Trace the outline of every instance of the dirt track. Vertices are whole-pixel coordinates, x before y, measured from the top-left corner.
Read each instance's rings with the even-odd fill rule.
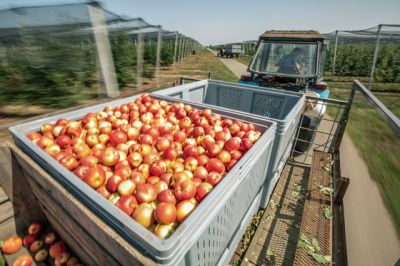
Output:
[[[342,175],[350,178],[350,185],[344,199],[347,249],[348,255],[348,264],[359,266],[393,265],[400,259],[400,241],[397,237],[393,222],[387,210],[384,205],[378,188],[376,184],[371,178],[367,166],[358,153],[357,149],[347,134],[345,134],[340,150],[341,154],[341,167]],[[248,67],[234,59],[219,58],[235,75],[239,77],[246,72]]]

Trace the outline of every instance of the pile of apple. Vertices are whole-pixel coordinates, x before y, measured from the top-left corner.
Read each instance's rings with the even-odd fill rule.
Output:
[[[194,209],[221,180],[245,153],[261,137],[261,132],[255,129],[253,124],[221,117],[209,109],[199,110],[182,103],[169,104],[165,101],[154,99],[147,95],[142,95],[134,101],[116,107],[106,106],[102,112],[86,114],[82,120],[72,121],[61,119],[54,124],[43,124],[39,132],[31,132],[26,136],[86,183],[136,221],[156,234],[159,238],[164,238],[171,234],[179,223],[183,222]]]
[[[1,242],[1,251],[5,254],[13,254],[19,251],[23,245],[32,253],[34,258],[28,254],[24,254],[16,258],[13,263],[13,266],[28,266],[32,265],[33,259],[37,262],[49,262],[49,254],[52,259],[54,259],[54,265],[59,266],[77,266],[82,265],[76,257],[70,255],[66,246],[63,241],[59,240],[57,234],[48,228],[44,228],[44,225],[40,223],[34,223],[29,226],[27,235],[23,239],[18,236],[13,236]]]

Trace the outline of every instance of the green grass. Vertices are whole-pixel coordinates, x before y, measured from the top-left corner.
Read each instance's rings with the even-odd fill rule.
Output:
[[[235,59],[241,63],[245,64],[247,67],[250,63],[252,58],[252,56],[241,56],[238,58]]]
[[[215,56],[209,51],[205,49],[198,52],[198,55],[189,57],[185,60],[185,64],[191,66],[186,68],[188,70],[195,70],[202,71],[211,72],[212,79],[233,82],[237,82],[238,78]],[[193,72],[185,72],[183,69],[182,74],[187,76],[193,75]]]
[[[400,140],[393,132],[377,111],[372,107],[362,95],[358,91],[354,100],[346,130],[355,144],[360,154],[366,163],[372,178],[377,184],[386,207],[391,215],[395,224],[398,235],[400,237],[400,165],[399,161],[400,155]],[[374,93],[392,112],[398,116],[400,115],[400,93]],[[346,84],[341,84],[343,89],[332,89],[332,97],[346,100],[350,91],[344,88],[350,87]],[[330,87],[335,87],[331,82]]]

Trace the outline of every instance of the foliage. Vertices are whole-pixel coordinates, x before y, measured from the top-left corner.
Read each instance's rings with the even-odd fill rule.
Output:
[[[16,44],[3,50],[2,59],[0,63],[0,102],[15,103],[26,103],[44,105],[48,107],[66,107],[77,103],[79,100],[75,93],[89,87],[92,82],[92,74],[95,67],[93,58],[94,54],[92,46],[87,44],[87,40],[81,38],[80,42],[73,41],[69,41],[63,38],[41,33],[26,35]]]
[[[134,81],[134,67],[136,64],[137,57],[136,48],[133,42],[131,42],[126,34],[119,33],[112,37],[111,45],[117,77],[117,80],[120,87],[124,87],[129,83]]]
[[[298,247],[300,248],[304,248],[307,252],[307,254],[311,256],[315,261],[323,265],[325,265],[329,264],[332,260],[331,256],[327,255],[324,255],[320,253],[321,250],[318,241],[314,238],[310,241],[305,234],[301,233],[298,242]]]
[[[337,55],[335,67],[335,74],[339,76],[369,76],[371,69],[372,61],[375,47],[375,43],[346,43],[342,44],[338,44],[337,51]],[[375,81],[392,82],[400,82],[400,45],[396,44],[386,44],[388,43],[380,45],[375,72]],[[332,45],[328,51],[325,67],[325,71],[331,71],[333,60],[334,46]]]

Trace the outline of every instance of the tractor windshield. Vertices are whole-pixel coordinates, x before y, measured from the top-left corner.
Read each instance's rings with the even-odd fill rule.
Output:
[[[298,43],[262,41],[259,44],[257,51],[249,67],[250,71],[261,74],[266,74],[276,76],[299,77],[311,77],[317,75],[317,65],[318,47],[317,43]]]

